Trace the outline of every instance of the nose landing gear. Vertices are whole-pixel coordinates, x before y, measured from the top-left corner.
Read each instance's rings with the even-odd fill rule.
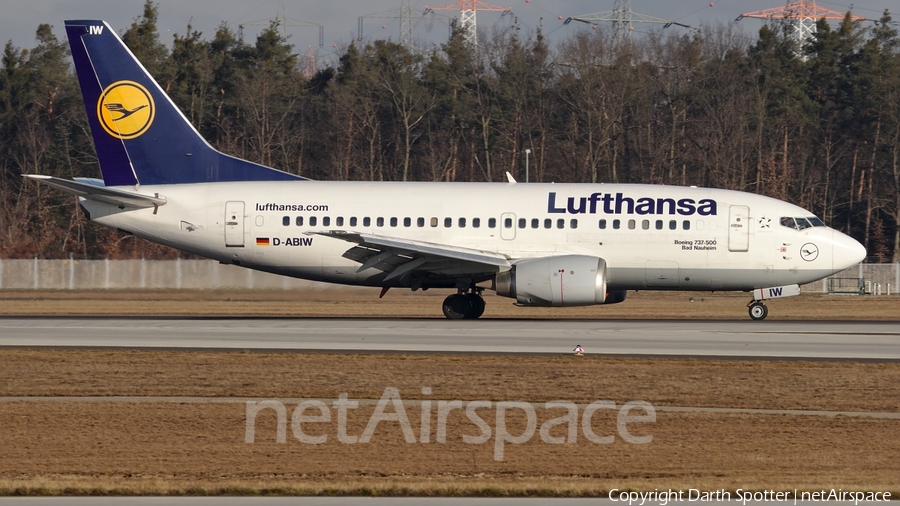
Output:
[[[469,292],[461,290],[456,294],[451,295],[445,298],[442,306],[443,312],[446,318],[455,320],[464,319],[477,319],[484,313],[485,307],[485,303],[481,295],[483,288],[471,288]]]
[[[749,315],[752,320],[761,320],[765,319],[768,313],[767,306],[763,303],[756,300],[752,300],[748,305],[749,311]]]

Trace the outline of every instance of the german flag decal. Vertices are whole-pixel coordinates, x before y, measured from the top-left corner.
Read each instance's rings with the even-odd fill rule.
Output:
[[[258,238],[260,237],[256,238],[256,245],[259,246],[269,246],[270,244],[270,239],[268,238]]]

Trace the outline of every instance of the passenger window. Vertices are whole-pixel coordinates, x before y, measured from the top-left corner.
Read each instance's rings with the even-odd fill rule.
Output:
[[[491,229],[496,228],[496,219],[494,218],[490,218],[488,221],[488,227],[491,228]]]
[[[316,226],[317,224],[317,217],[313,216],[309,218],[309,225],[312,226]]]
[[[376,220],[376,226],[379,227],[383,227],[384,225],[384,218],[382,217],[378,217]]]
[[[518,221],[518,228],[522,229],[526,228],[527,220],[524,218],[519,218]]]
[[[403,221],[404,228],[405,227],[410,227],[411,225],[411,218],[409,217],[405,217]]]
[[[558,219],[557,222],[557,228],[559,229],[563,229],[565,225],[565,220],[563,219]]]
[[[629,221],[628,219],[628,229],[633,230],[634,230],[636,226],[636,222],[634,219],[630,219]]]
[[[290,217],[288,216],[284,216],[282,220],[283,226],[289,226],[290,224]]]
[[[303,216],[297,216],[295,220],[296,227],[297,226],[303,226],[304,220]]]
[[[508,229],[511,228],[512,228],[513,224],[512,218],[505,218],[504,223],[504,228]]]
[[[617,229],[616,230],[620,229],[621,222],[617,219],[613,220],[613,229]]]
[[[351,227],[356,227],[357,225],[357,218],[355,217],[351,217],[349,222]]]
[[[656,220],[655,226],[657,230],[662,230],[663,228],[663,221],[661,220]]]
[[[549,229],[552,228],[552,219],[547,218],[547,219],[544,220],[544,227],[545,229]]]
[[[417,226],[420,227],[420,228],[425,226],[425,220],[423,217],[419,217],[418,219],[417,217]]]
[[[535,229],[539,228],[539,224],[540,220],[536,218],[535,218],[531,220],[531,228]]]
[[[330,217],[323,217],[323,226],[330,226]]]
[[[578,225],[578,220],[576,219],[570,219],[570,228],[575,229],[577,229]]]
[[[649,220],[642,220],[642,229],[645,230],[649,230],[650,226]]]
[[[677,228],[677,221],[675,220],[670,220],[669,223],[669,229],[672,230],[676,230]]]
[[[465,228],[466,226],[466,218],[459,218],[458,220],[458,224],[459,228]]]
[[[389,222],[391,227],[397,227],[398,223],[398,218],[395,217],[391,217]]]
[[[366,227],[370,227],[371,225],[371,221],[370,217],[364,217],[363,220],[363,226]]]
[[[607,220],[603,219],[599,220],[599,228],[602,229],[606,229],[607,225]]]
[[[343,226],[344,222],[344,218],[342,217],[337,217],[336,220],[336,226]]]
[[[472,223],[472,227],[475,228],[479,228],[480,226],[480,218],[473,218]]]
[[[449,228],[452,227],[452,218],[447,217],[447,218],[444,219],[444,226],[445,228]]]
[[[430,221],[431,227],[437,227],[438,225],[438,218],[436,217],[432,217]]]
[[[684,220],[682,224],[684,230],[690,230],[691,228],[691,224],[690,220]]]

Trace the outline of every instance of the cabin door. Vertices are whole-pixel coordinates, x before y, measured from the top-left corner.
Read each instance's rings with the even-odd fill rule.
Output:
[[[225,205],[225,243],[226,247],[244,247],[244,202],[240,201],[228,201]]]
[[[728,241],[729,251],[734,252],[746,252],[749,248],[749,208],[746,206],[736,206],[734,205],[729,207],[729,218]]]

